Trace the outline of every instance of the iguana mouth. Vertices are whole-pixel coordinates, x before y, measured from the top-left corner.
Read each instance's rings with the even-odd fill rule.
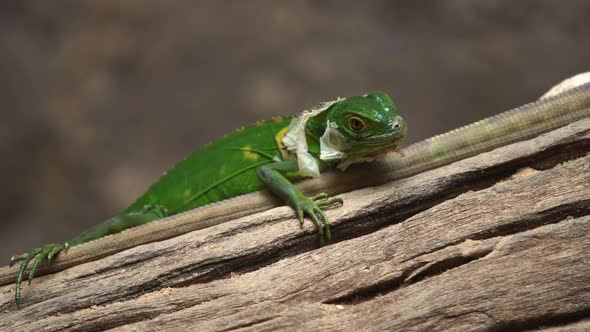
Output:
[[[399,150],[402,144],[400,143],[384,148],[382,148],[374,152],[354,157],[345,158],[339,162],[337,167],[342,170],[346,170],[350,165],[360,163],[371,162],[377,159],[384,157],[386,154],[395,152]]]
[[[385,148],[379,150],[370,156],[373,156],[375,160],[376,159],[385,155],[391,153],[398,151],[401,147],[402,145],[401,141],[400,143],[395,144]]]

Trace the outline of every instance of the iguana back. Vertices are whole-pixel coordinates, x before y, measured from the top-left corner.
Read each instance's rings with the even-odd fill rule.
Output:
[[[264,121],[239,129],[202,147],[180,162],[156,181],[148,190],[126,209],[122,211],[121,215],[153,211],[163,216],[167,216],[222,200],[262,189],[264,186],[257,177],[256,168],[264,164],[283,159],[279,146],[281,137],[285,134],[292,118],[281,118],[277,117],[272,120]]]

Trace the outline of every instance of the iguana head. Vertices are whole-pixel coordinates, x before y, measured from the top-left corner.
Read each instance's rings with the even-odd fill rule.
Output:
[[[373,92],[362,96],[355,96],[341,100],[331,105],[328,109],[317,116],[310,123],[312,130],[323,130],[320,139],[320,160],[339,160],[338,167],[345,170],[350,164],[373,160],[386,153],[398,150],[407,131],[406,124],[391,99],[384,92]]]

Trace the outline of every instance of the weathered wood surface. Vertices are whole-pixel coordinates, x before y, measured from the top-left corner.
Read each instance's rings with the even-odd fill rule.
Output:
[[[140,246],[88,263],[36,279],[31,286],[23,286],[23,303],[19,310],[14,303],[14,285],[0,286],[0,330],[68,330],[83,331],[116,328],[122,330],[157,330],[168,329],[224,331],[229,330],[458,330],[586,330],[590,325],[590,157],[590,118],[530,140],[511,145],[396,182],[343,194],[345,205],[328,210],[335,237],[332,244],[318,249],[314,228],[308,222],[302,231],[289,208],[281,207],[167,240]]]

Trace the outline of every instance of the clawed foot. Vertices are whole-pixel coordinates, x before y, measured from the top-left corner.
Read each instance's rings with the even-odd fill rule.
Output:
[[[29,285],[30,284],[40,263],[46,258],[48,262],[51,262],[52,258],[62,250],[67,250],[69,246],[67,242],[63,244],[47,244],[42,247],[34,249],[28,253],[12,256],[10,260],[9,266],[13,266],[17,261],[22,261],[19,272],[17,276],[15,296],[16,303],[19,304],[20,300],[20,287],[26,270],[31,260],[35,259],[28,276]]]
[[[303,197],[295,203],[295,208],[301,225],[303,225],[305,215],[309,215],[315,224],[318,231],[321,246],[325,245],[325,240],[329,241],[331,239],[330,224],[326,214],[320,207],[336,203],[343,204],[343,200],[339,197],[328,198],[327,193],[321,193],[312,197]]]

